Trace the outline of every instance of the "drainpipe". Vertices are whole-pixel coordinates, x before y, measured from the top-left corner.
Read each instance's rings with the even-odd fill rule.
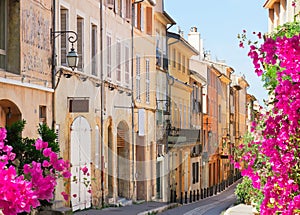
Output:
[[[232,82],[233,81],[230,81],[228,89],[229,89],[228,94],[228,101],[229,109],[228,107],[229,112],[228,121],[228,132],[229,136],[227,135],[229,138],[229,156],[233,156],[232,155],[232,151],[231,134],[231,125],[230,121],[231,111],[231,88],[230,86]],[[230,157],[229,158],[229,163],[230,161],[229,167],[230,165],[229,174],[227,175],[227,179],[230,175],[231,177],[233,167],[230,160]],[[231,71],[229,74],[229,79],[231,80]]]
[[[52,38],[52,33],[50,36],[52,44],[52,72],[51,74],[52,88],[54,91],[52,94],[52,129],[55,129],[56,120],[55,119],[55,89],[54,89],[56,84],[55,83],[56,65],[56,56],[55,45],[56,47],[55,39]],[[55,17],[56,9],[56,0],[53,0],[52,3],[52,31],[50,32],[55,32],[56,28],[55,30],[56,21],[55,23],[56,15]]]
[[[101,94],[100,99],[101,99],[100,103],[101,105],[100,109],[101,115],[100,113],[101,129],[101,174],[101,199],[102,209],[104,206],[104,161],[104,124],[103,126],[104,121],[103,117],[104,113],[104,92],[103,73],[103,0],[100,0],[100,45],[100,64],[101,62],[100,70],[100,74],[101,88],[100,92]]]

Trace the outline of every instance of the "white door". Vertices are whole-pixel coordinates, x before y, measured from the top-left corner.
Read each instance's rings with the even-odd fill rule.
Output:
[[[72,163],[71,171],[72,175],[71,186],[71,197],[72,209],[73,211],[85,209],[91,207],[91,194],[87,191],[91,188],[87,186],[83,183],[86,181],[91,181],[90,176],[84,175],[80,169],[86,166],[90,172],[91,166],[90,168],[91,154],[91,128],[88,122],[85,118],[80,116],[80,117],[76,118],[72,124],[71,129],[71,142],[70,146],[71,156],[71,165]],[[73,181],[74,175],[77,180]]]

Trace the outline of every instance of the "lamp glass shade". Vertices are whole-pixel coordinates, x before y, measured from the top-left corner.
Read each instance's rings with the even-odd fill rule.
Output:
[[[74,71],[75,67],[76,68],[78,64],[78,55],[73,48],[68,52],[67,57],[67,62],[69,67]]]

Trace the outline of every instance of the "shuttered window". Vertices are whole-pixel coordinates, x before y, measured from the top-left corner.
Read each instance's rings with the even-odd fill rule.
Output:
[[[126,15],[126,20],[129,21],[130,21],[131,17],[131,0],[126,0],[126,13],[125,17]]]
[[[122,6],[122,0],[117,0],[117,6],[116,13],[119,14],[122,18],[123,14],[122,8],[123,4]]]
[[[67,35],[65,34],[61,34],[60,39],[60,45],[61,43],[60,51],[61,65],[66,66],[67,66],[67,57],[66,59],[67,53]],[[67,31],[68,29],[68,10],[66,9],[61,9],[60,12],[60,27],[61,31]]]
[[[0,3],[0,68],[5,69],[6,67],[6,52],[7,34],[7,1],[5,0],[1,0]]]
[[[130,67],[129,63],[130,59],[129,58],[129,48],[126,44],[125,49],[125,82],[128,86],[129,84],[129,65]]]
[[[114,0],[106,0],[106,4],[108,8],[113,9],[114,7]]]
[[[77,33],[78,37],[77,44],[78,64],[78,70],[82,70],[84,66],[84,19],[80,17],[77,17]]]
[[[97,75],[97,55],[96,57],[97,53],[97,27],[96,25],[92,25],[92,30],[91,34],[92,40],[91,55],[92,57],[92,75]]]
[[[182,57],[182,68],[184,74],[186,71],[186,59],[184,55]]]
[[[150,35],[152,35],[152,9],[151,7],[147,7],[146,10],[146,33]]]
[[[111,78],[111,36],[108,34],[106,38],[106,56],[107,72],[107,77],[110,78]]]
[[[178,52],[178,69],[180,72],[181,68],[181,54],[182,53]]]
[[[120,40],[117,40],[116,47],[116,80],[119,82],[121,82],[121,44]]]

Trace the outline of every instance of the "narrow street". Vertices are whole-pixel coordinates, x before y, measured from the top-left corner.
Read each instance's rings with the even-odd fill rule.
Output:
[[[193,203],[185,205],[172,209],[171,209],[159,214],[166,215],[183,215],[181,214],[188,215],[218,215],[229,207],[236,202],[236,198],[234,194],[234,191],[239,181],[238,181],[226,190],[221,193],[218,195],[208,198],[201,200],[198,202]]]

